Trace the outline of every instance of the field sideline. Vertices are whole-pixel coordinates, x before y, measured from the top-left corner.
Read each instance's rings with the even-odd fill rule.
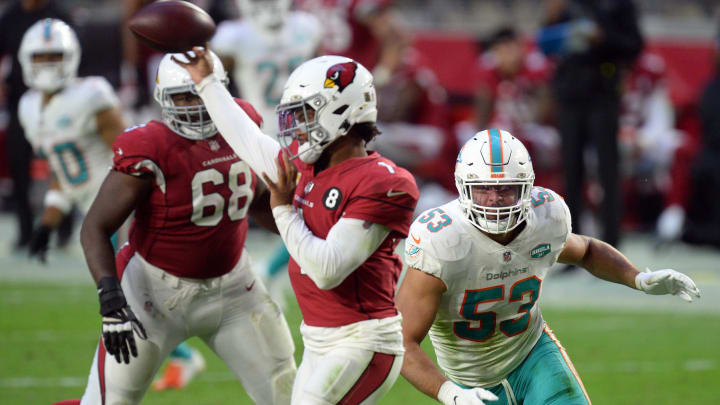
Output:
[[[652,243],[642,237],[633,237],[624,247],[633,261],[642,266],[655,264],[654,268],[671,267],[688,272],[697,282],[704,295],[699,302],[688,305],[675,297],[650,297],[623,287],[608,285],[581,274],[568,277],[551,277],[545,282],[542,306],[544,316],[567,350],[595,404],[639,405],[662,404],[699,404],[720,403],[720,302],[720,252],[679,245],[659,251],[652,248]],[[83,391],[98,336],[99,322],[97,298],[78,246],[50,255],[50,266],[42,267],[10,252],[8,231],[0,235],[0,405],[31,404],[45,405],[61,399],[79,398]],[[209,368],[184,391],[162,393],[148,392],[144,404],[250,404],[249,399],[224,365],[198,340],[191,340],[192,344],[205,352]],[[433,403],[400,378],[382,404]],[[302,350],[297,327],[300,321],[298,307],[291,302],[287,314],[297,345],[296,354],[298,361]],[[262,262],[262,254],[273,246],[271,239],[249,236],[249,250]],[[8,217],[0,217],[0,229],[11,229]]]

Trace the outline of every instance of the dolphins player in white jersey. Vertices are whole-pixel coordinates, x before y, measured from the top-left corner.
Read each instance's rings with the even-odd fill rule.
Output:
[[[263,119],[263,132],[273,136],[277,135],[277,116],[274,110],[280,101],[284,85],[292,71],[301,64],[315,56],[321,41],[321,23],[311,14],[299,11],[290,11],[291,0],[236,0],[236,4],[242,16],[240,20],[228,21],[221,23],[211,43],[212,48],[220,57],[227,70],[233,72],[233,79],[240,92],[241,97],[250,102],[260,113]]]
[[[38,155],[48,160],[52,173],[50,187],[44,197],[44,211],[41,223],[34,232],[29,246],[30,254],[44,262],[51,230],[56,228],[75,203],[85,214],[107,173],[112,157],[110,146],[125,127],[118,100],[110,84],[102,77],[77,78],[81,51],[77,38],[73,30],[63,21],[55,19],[42,19],[31,26],[24,35],[19,50],[18,58],[22,68],[24,80],[29,89],[20,99],[18,114],[28,140]]]
[[[251,103],[261,115],[263,119],[262,131],[275,138],[278,133],[277,116],[275,110],[280,101],[284,86],[291,72],[301,64],[315,56],[322,41],[321,22],[312,14],[301,11],[291,11],[291,0],[236,0],[235,3],[241,14],[241,19],[221,23],[215,36],[211,42],[211,46],[220,57],[227,70],[233,72],[233,80],[242,97]],[[259,271],[275,300],[284,308],[289,284],[283,276],[290,256],[284,244],[280,243],[275,249],[265,267]]]
[[[674,294],[689,302],[701,294],[690,277],[671,269],[640,272],[624,255],[608,244],[594,238],[572,233],[568,207],[560,196],[551,190],[533,186],[534,174],[530,157],[522,143],[505,130],[489,129],[478,133],[465,144],[457,158],[455,177],[459,198],[439,207],[426,211],[415,220],[406,241],[405,259],[409,268],[398,293],[397,304],[403,316],[403,333],[406,352],[401,374],[419,390],[447,405],[518,404],[589,404],[590,400],[567,354],[543,319],[537,303],[543,281],[555,261],[581,266],[597,277],[651,294]],[[439,370],[419,345],[428,332],[437,356]]]

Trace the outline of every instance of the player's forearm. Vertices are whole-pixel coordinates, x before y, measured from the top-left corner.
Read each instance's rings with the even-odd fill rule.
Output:
[[[229,92],[221,82],[211,75],[207,77],[197,86],[198,91],[211,118],[220,133],[240,159],[244,161],[258,174],[267,173],[273,182],[277,180],[277,170],[275,160],[280,152],[280,147],[277,141],[265,135],[246,113],[233,99]]]
[[[405,354],[401,372],[402,376],[408,381],[417,389],[432,398],[436,399],[440,387],[447,379],[437,368],[437,367],[417,342],[411,342],[405,341]]]
[[[632,288],[636,288],[635,283],[635,277],[639,272],[635,266],[619,251],[610,245],[595,238],[588,238],[588,244],[587,251],[580,264],[583,267],[587,269],[590,273],[599,278],[616,283],[625,285]]]
[[[91,218],[87,218],[81,229],[80,236],[81,242],[88,267],[95,282],[97,283],[102,279],[106,277],[117,277],[116,273],[114,251],[110,240],[112,235],[115,231],[104,229],[95,222]]]
[[[288,206],[278,206],[273,209],[273,214],[281,236],[290,254],[300,267],[303,274],[308,275],[320,289],[330,289],[337,286],[366,260],[376,250],[389,234],[390,230],[384,227],[374,224],[367,228],[363,227],[362,221],[355,219],[342,219],[334,225],[325,239],[317,237],[309,230],[302,217]]]

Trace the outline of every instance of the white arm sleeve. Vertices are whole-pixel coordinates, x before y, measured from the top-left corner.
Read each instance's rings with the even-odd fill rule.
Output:
[[[257,125],[234,100],[226,88],[215,76],[211,75],[205,78],[196,88],[204,103],[212,120],[224,138],[241,160],[245,161],[262,179],[262,172],[267,173],[272,181],[277,181],[277,174],[276,159],[279,154],[280,146],[277,141],[263,133]]]
[[[374,253],[391,232],[389,228],[378,224],[372,224],[369,228],[365,226],[363,220],[351,218],[341,218],[330,230],[326,239],[318,238],[309,230],[300,214],[287,205],[273,208],[273,214],[280,234],[290,254],[301,268],[301,273],[309,276],[320,289],[331,289],[337,286]]]

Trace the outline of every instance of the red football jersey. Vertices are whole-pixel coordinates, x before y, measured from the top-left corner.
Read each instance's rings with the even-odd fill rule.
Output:
[[[153,175],[156,186],[149,197],[136,208],[135,217],[130,230],[129,241],[133,248],[152,264],[176,276],[200,279],[216,277],[229,272],[240,258],[248,229],[247,212],[255,192],[257,177],[245,162],[241,161],[222,137],[218,135],[208,139],[195,141],[180,136],[172,131],[162,122],[153,121],[130,129],[118,137],[113,145],[113,170],[132,175]],[[258,125],[262,122],[258,114],[250,104],[237,99],[239,104]]]
[[[306,224],[316,237],[325,238],[334,224],[341,218],[355,218],[386,226],[391,229],[391,234],[371,256],[338,286],[329,290],[320,290],[308,276],[301,274],[299,265],[291,258],[289,265],[289,274],[305,323],[312,326],[336,327],[364,320],[389,317],[397,314],[394,299],[396,284],[402,269],[401,259],[394,253],[396,245],[407,236],[419,194],[414,178],[409,172],[375,152],[371,152],[367,157],[352,158],[314,175],[313,166],[298,163],[300,176],[294,199],[294,206],[301,210]]]

